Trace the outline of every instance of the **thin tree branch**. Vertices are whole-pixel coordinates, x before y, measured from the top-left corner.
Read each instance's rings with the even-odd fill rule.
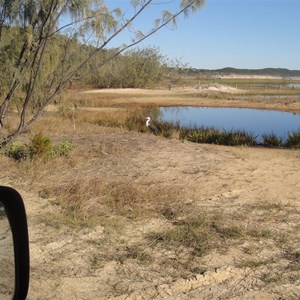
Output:
[[[134,42],[124,47],[111,56],[100,63],[99,66],[100,67],[104,65],[126,50],[138,44],[150,36],[154,34],[162,28],[168,24],[185,11],[193,5],[193,2],[188,5],[180,10],[169,19],[162,23],[161,25],[156,28],[152,30],[141,38]],[[98,52],[104,48],[112,39],[131,24],[133,20],[137,18],[137,17],[145,8],[147,6],[153,1],[151,0],[150,0],[146,3],[145,3],[139,11],[115,33],[104,43],[93,51],[88,58],[87,58],[76,68],[72,70],[66,79],[66,81],[69,81],[87,62],[93,56]]]
[[[42,52],[37,51],[34,56],[34,58],[31,63],[31,66],[34,66],[32,75],[27,92],[27,94],[21,115],[21,119],[19,128],[5,139],[0,146],[1,147],[6,145],[16,136],[22,132],[36,120],[44,111],[47,106],[51,101],[62,89],[87,63],[96,53],[103,49],[118,35],[126,28],[128,28],[133,21],[142,13],[145,8],[151,4],[154,0],[149,0],[144,3],[141,6],[128,21],[127,21],[106,40],[102,44],[101,46],[97,47],[79,64],[69,72],[62,76],[55,89],[46,97],[44,99],[43,103],[32,117],[32,118],[25,122],[25,116],[27,107],[35,86],[35,84],[40,67],[47,41],[54,33],[56,33],[63,28],[74,25],[80,21],[74,21],[74,22],[64,26],[54,32],[50,32],[51,24],[49,25],[46,36],[43,36],[44,27],[47,23],[46,21],[42,26],[39,38],[40,47],[36,48]],[[155,33],[174,20],[179,15],[183,13],[191,7],[196,1],[192,1],[186,6],[182,8],[174,15],[161,23],[161,25],[151,30],[147,34],[133,42],[123,47],[102,61],[99,65],[100,67],[104,65],[126,50],[136,45]],[[86,20],[93,18],[90,15]],[[49,91],[50,93],[51,86],[50,85]],[[40,54],[38,59],[38,53]]]

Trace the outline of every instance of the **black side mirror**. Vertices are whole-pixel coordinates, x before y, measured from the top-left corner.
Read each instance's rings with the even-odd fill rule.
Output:
[[[0,297],[1,299],[9,297],[15,300],[21,300],[26,299],[28,291],[29,281],[29,248],[28,231],[26,215],[24,204],[22,199],[18,192],[12,188],[0,186],[0,227],[0,254],[1,252],[0,261],[0,278],[7,280],[12,279],[12,288],[6,288],[6,284],[0,283]],[[5,255],[10,255],[15,258],[10,263]],[[9,247],[9,236],[12,236],[11,249]],[[12,272],[8,268],[11,263],[12,266]],[[8,228],[5,230],[5,224],[9,224]],[[12,275],[14,270],[14,277]]]

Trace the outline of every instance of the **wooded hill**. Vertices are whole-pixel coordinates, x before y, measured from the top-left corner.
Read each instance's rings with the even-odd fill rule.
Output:
[[[299,77],[300,79],[300,70],[291,70],[283,68],[274,68],[252,69],[240,69],[229,67],[214,70],[206,69],[189,69],[189,70],[188,74],[193,76],[206,75],[217,77],[220,76],[231,76],[235,75],[240,76],[264,76],[279,77],[284,78]]]

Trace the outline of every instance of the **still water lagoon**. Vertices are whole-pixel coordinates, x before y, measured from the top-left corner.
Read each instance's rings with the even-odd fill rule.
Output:
[[[243,130],[251,133],[257,137],[258,142],[262,142],[262,134],[269,134],[273,133],[284,140],[286,140],[288,136],[288,132],[300,130],[300,114],[268,110],[234,108],[221,108],[199,107],[193,107],[188,106],[184,107],[160,107],[160,118],[162,121],[166,121],[174,123],[179,123],[179,125],[192,128],[199,127],[212,127],[228,131],[233,130]]]

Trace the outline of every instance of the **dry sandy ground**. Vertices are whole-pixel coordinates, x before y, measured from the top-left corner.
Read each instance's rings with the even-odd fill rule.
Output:
[[[299,151],[204,145],[165,139],[149,135],[116,130],[108,132],[100,128],[98,135],[76,134],[67,137],[77,145],[79,151],[86,151],[87,144],[92,150],[87,154],[83,152],[84,160],[77,164],[72,162],[69,171],[54,160],[54,170],[50,173],[45,170],[37,171],[36,178],[25,171],[19,175],[18,166],[0,173],[1,182],[18,188],[24,199],[28,214],[31,255],[31,277],[29,299],[205,299],[299,299],[300,293],[299,259],[300,223],[300,155]],[[122,217],[90,227],[70,226],[60,221],[61,209],[56,199],[43,196],[41,192],[55,182],[61,184],[78,179],[83,181],[92,174],[96,181],[126,182],[130,185],[141,187],[146,191],[159,191],[159,199],[172,199],[167,203],[172,211],[168,214],[134,218]],[[196,217],[205,214],[227,218],[227,224],[240,224],[249,234],[237,240],[221,239],[216,247],[202,256],[194,255],[192,250],[183,245],[175,246],[163,244],[164,230],[178,226],[189,215]],[[161,233],[161,238],[150,240],[146,238],[152,232]],[[3,166],[7,168],[12,164],[2,157]],[[112,156],[109,151],[111,147],[115,149]],[[260,234],[264,228],[267,234]]]
[[[16,163],[1,155],[0,182],[18,189],[24,199],[28,215],[31,256],[31,279],[28,299],[173,299],[300,299],[300,150],[286,150],[259,148],[229,147],[196,144],[115,129],[109,129],[96,126],[92,128],[78,124],[74,133],[71,121],[69,132],[61,133],[59,126],[46,121],[43,126],[54,141],[66,138],[76,145],[75,154],[69,158],[56,158],[45,164],[38,164],[34,167],[26,162]],[[73,206],[74,216],[62,206],[62,194],[55,194],[55,188],[78,187],[82,186],[90,181],[91,187],[77,196],[86,199],[89,212],[99,209],[94,203],[101,203],[101,191],[116,202],[110,210],[103,206],[103,211],[85,220],[89,225],[84,227],[76,217],[77,206]],[[144,94],[144,102],[155,101],[155,96]],[[237,100],[224,100],[227,105],[237,106]],[[197,239],[196,243],[187,241],[190,234]],[[208,100],[196,97],[192,102],[197,103]],[[136,102],[131,93],[126,101]],[[204,220],[198,227],[192,226],[198,220]],[[98,195],[91,192],[98,187],[100,191]],[[174,103],[182,99],[174,95]],[[180,238],[180,232],[189,228]],[[266,101],[262,104],[267,107],[271,105]],[[299,103],[293,104],[299,110]],[[122,100],[118,96],[115,103]],[[281,108],[286,104],[280,101]],[[209,234],[204,230],[209,227]]]

